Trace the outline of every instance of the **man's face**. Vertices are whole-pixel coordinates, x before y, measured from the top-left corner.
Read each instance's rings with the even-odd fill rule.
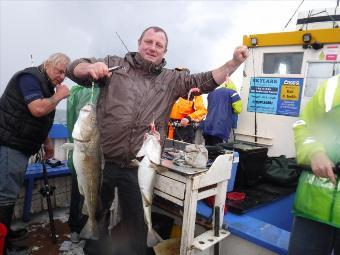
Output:
[[[144,59],[148,60],[156,64],[160,64],[166,52],[166,38],[164,33],[162,32],[156,32],[152,29],[148,29],[145,33],[143,37],[139,42],[139,46],[138,50],[141,55]]]
[[[46,66],[46,72],[50,80],[54,85],[58,85],[64,81],[66,72],[67,65],[63,63],[59,63],[55,65],[51,63],[48,63]]]

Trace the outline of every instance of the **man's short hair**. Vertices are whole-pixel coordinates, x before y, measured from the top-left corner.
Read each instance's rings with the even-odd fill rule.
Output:
[[[165,50],[166,49],[167,49],[168,42],[168,38],[167,34],[164,29],[160,28],[162,27],[155,26],[151,26],[151,27],[146,28],[142,33],[139,39],[139,41],[141,41],[147,31],[152,29],[153,30],[156,32],[160,32],[164,33],[166,40]]]
[[[51,64],[55,66],[56,65],[60,63],[67,65],[71,62],[70,58],[66,55],[62,53],[55,53],[51,55],[43,62],[43,64],[45,68],[47,64]]]

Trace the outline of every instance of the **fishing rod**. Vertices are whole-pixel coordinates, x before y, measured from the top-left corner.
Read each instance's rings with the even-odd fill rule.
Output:
[[[119,39],[127,51],[130,52],[128,49],[126,45],[118,33],[117,31],[116,34]]]
[[[115,66],[108,68],[108,71],[112,73],[115,71],[125,68],[122,66],[118,65],[116,66]],[[116,34],[120,41],[128,52],[130,52],[122,39],[119,35],[117,31]],[[109,54],[107,57],[107,66],[109,66]],[[93,87],[93,84],[92,85]]]
[[[51,201],[51,196],[53,195],[55,188],[55,186],[51,186],[49,185],[47,169],[46,168],[46,161],[43,157],[43,150],[41,146],[40,152],[36,156],[36,163],[40,163],[42,164],[44,185],[45,186],[41,187],[40,192],[42,196],[46,198],[47,205],[49,217],[50,226],[52,242],[55,243],[57,242],[56,232],[55,227],[53,215],[53,209]]]
[[[32,54],[30,54],[31,66],[32,67],[34,67],[34,62]]]

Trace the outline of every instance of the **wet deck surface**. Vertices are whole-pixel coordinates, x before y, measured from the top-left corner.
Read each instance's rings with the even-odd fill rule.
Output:
[[[54,221],[57,238],[57,243],[53,243],[51,236],[51,233],[48,212],[47,210],[37,214],[32,214],[29,222],[24,222],[21,220],[17,220],[13,222],[12,227],[14,229],[25,227],[28,229],[29,233],[28,238],[21,241],[16,242],[16,244],[25,245],[31,248],[31,255],[84,255],[83,248],[85,244],[85,240],[83,240],[79,243],[75,244],[70,241],[70,230],[67,222],[69,215],[69,208],[58,208],[53,211],[54,217]],[[160,254],[164,255],[171,254],[171,255],[179,253],[177,252],[164,251],[169,248],[163,245],[158,248]],[[158,216],[158,220],[156,216],[156,221],[164,223],[165,218]],[[149,255],[155,254],[151,248],[148,252]],[[157,230],[157,224],[155,221],[154,226]],[[165,230],[170,234],[169,230]],[[162,237],[166,239],[170,237]],[[177,251],[179,247],[176,246]],[[171,222],[171,227],[173,223]],[[153,221],[155,216],[154,214]]]
[[[54,210],[54,219],[57,239],[57,243],[53,243],[51,238],[51,234],[48,213],[47,211],[37,214],[32,216],[30,221],[26,223],[18,220],[13,223],[13,228],[26,227],[29,232],[28,238],[21,241],[16,242],[17,244],[29,246],[32,250],[31,255],[84,255],[82,248],[85,242],[84,240],[77,244],[70,243],[70,237],[69,228],[67,223],[68,217],[68,208],[59,208]]]

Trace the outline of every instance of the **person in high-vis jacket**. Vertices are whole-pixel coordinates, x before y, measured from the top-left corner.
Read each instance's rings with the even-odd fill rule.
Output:
[[[223,88],[224,87],[238,92],[238,88],[237,87],[231,79],[227,75],[225,82],[220,85],[219,87]],[[238,113],[234,112],[233,111],[232,118],[232,129],[236,129],[237,127],[238,117]],[[242,105],[241,106],[242,108]]]
[[[315,176],[328,179],[335,184],[338,177],[334,172],[333,168],[336,163],[340,161],[340,74],[327,80],[322,84],[303,110],[298,121],[294,123],[293,129],[295,137],[296,156],[299,164],[310,165]],[[330,225],[295,215],[290,241],[288,254],[292,255],[309,254],[317,254],[324,255],[329,254],[340,255],[340,229]]]
[[[241,99],[237,91],[224,87],[220,87],[209,93],[208,98],[208,113],[205,120],[201,124],[201,126],[206,145],[215,145],[224,141],[227,141],[230,135],[231,130],[232,126],[232,116],[235,112],[237,114],[241,113],[243,108]]]
[[[189,97],[185,99],[186,98],[181,97],[176,101],[172,108],[170,116],[169,130],[168,134],[168,138],[186,142],[189,143],[193,143],[195,136],[195,130],[206,115],[208,111],[204,105],[203,98],[201,95],[197,96],[189,95]]]

